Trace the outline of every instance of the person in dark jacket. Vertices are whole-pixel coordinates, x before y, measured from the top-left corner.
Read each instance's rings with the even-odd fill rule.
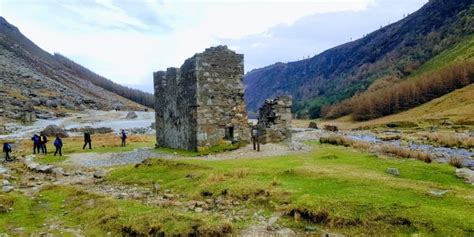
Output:
[[[7,161],[11,161],[10,152],[12,152],[12,150],[11,145],[7,142],[6,141],[3,145],[3,152],[6,153],[5,160]]]
[[[40,140],[40,136],[39,136],[36,134],[35,133],[31,139],[33,142],[33,146],[34,146],[33,150],[33,154],[36,154],[36,152],[40,153],[40,147],[41,145]]]
[[[62,145],[63,147],[62,139],[58,136],[60,135],[57,135],[55,141],[54,140],[54,145],[56,149],[54,155],[55,156],[56,156],[58,152],[61,157],[62,155]]]
[[[121,139],[121,146],[124,147],[126,146],[126,142],[127,136],[125,130],[122,129],[120,137]]]
[[[260,150],[260,137],[259,139],[260,133],[257,126],[254,126],[252,129],[252,134],[251,134],[253,145],[253,150],[261,151]]]
[[[89,144],[89,149],[93,149],[91,147],[91,134],[89,132],[85,132],[84,135],[84,142],[85,144],[83,145],[83,149],[85,149],[86,145]]]
[[[43,154],[47,154],[47,148],[46,144],[48,141],[48,139],[44,132],[41,132],[40,135],[40,147]]]

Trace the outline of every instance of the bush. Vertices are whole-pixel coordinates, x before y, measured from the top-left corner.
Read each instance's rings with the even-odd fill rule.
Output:
[[[385,146],[381,146],[380,151],[385,154],[392,155],[403,158],[410,158],[420,160],[425,162],[426,163],[431,163],[433,159],[433,157],[429,154],[400,147],[389,145],[383,145]]]
[[[459,157],[451,157],[449,160],[449,164],[457,168],[462,168],[463,166],[463,158]]]

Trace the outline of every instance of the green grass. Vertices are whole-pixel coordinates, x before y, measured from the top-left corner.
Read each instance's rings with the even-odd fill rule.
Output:
[[[0,203],[8,207],[12,207],[14,211],[0,214],[0,233],[10,233],[13,228],[23,227],[25,236],[37,234],[46,231],[44,223],[57,223],[65,227],[81,229],[86,236],[104,236],[110,231],[113,236],[130,235],[147,235],[156,231],[160,231],[170,234],[181,234],[186,235],[195,231],[202,233],[211,233],[214,229],[217,233],[221,229],[229,227],[226,221],[212,215],[196,213],[178,213],[177,210],[144,205],[132,201],[112,199],[78,190],[71,187],[52,186],[45,188],[32,199],[17,193],[11,193],[0,196]]]
[[[469,211],[474,204],[474,188],[454,176],[454,168],[444,164],[426,164],[420,161],[378,157],[373,155],[335,146],[313,144],[316,151],[309,154],[260,159],[248,159],[217,161],[191,160],[183,161],[173,161],[155,160],[136,167],[128,166],[111,171],[106,182],[131,185],[150,185],[158,181],[164,189],[171,189],[195,199],[203,198],[200,193],[206,192],[218,196],[223,193],[249,202],[249,208],[262,208],[268,211],[284,210],[288,212],[292,210],[306,211],[315,215],[319,213],[328,213],[328,221],[312,223],[339,233],[348,234],[409,234],[418,233],[430,235],[472,235],[474,231],[474,213]],[[428,192],[434,189],[445,189],[450,190],[444,197],[433,197]],[[384,172],[389,167],[398,168],[402,174],[398,177],[394,177]],[[303,227],[307,222],[295,222],[289,217],[284,224]],[[187,178],[191,173],[194,179]]]
[[[52,164],[59,163],[64,161],[69,157],[62,155],[64,156],[58,156],[60,155],[54,156],[54,154],[48,154],[46,155],[39,155],[36,160],[38,162],[44,164]]]
[[[438,70],[452,63],[461,61],[474,60],[474,35],[469,35],[464,40],[452,47],[442,52],[425,63],[419,68],[415,72],[412,76],[417,76],[429,72]]]
[[[190,151],[186,150],[161,147],[155,149],[155,152],[160,153],[173,154],[183,156],[192,157],[203,156],[211,154],[220,153],[228,151],[236,150],[240,147],[245,145],[245,143],[238,143],[234,144],[222,143],[224,144],[220,144],[210,147],[200,147],[199,146],[198,151]]]

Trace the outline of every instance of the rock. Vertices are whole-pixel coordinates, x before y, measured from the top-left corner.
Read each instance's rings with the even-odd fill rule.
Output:
[[[466,183],[469,183],[474,185],[474,171],[467,168],[462,168],[460,169],[456,169],[456,175],[461,178],[463,178]]]
[[[14,190],[14,187],[12,186],[3,186],[2,188],[2,192],[7,193],[8,193]]]
[[[386,173],[396,176],[399,176],[400,174],[399,170],[396,168],[387,168],[386,171]]]
[[[36,169],[38,172],[47,173],[52,173],[54,166],[50,165],[40,165],[36,167]]]
[[[40,106],[41,104],[41,100],[38,98],[33,98],[29,101],[35,106]]]
[[[431,190],[429,193],[434,196],[439,197],[441,197],[449,191],[450,190]]]
[[[0,164],[0,174],[4,174],[8,173],[8,170],[2,166]]]
[[[173,199],[174,197],[174,195],[169,193],[165,193],[163,197],[167,199]]]
[[[317,129],[318,129],[316,122],[312,121],[311,121],[308,126],[308,128]]]
[[[2,184],[3,186],[7,186],[11,184],[8,180],[2,180]]]
[[[123,199],[128,197],[129,195],[126,193],[120,193],[118,196],[119,199]]]
[[[138,118],[138,116],[135,112],[131,111],[127,113],[126,118],[127,119],[133,119]]]
[[[55,108],[58,107],[58,102],[55,100],[47,100],[46,102],[46,106],[51,108],[51,107]]]
[[[69,137],[68,133],[63,129],[56,125],[49,125],[42,131],[44,132],[46,136],[54,136],[58,135],[63,138],[65,137]]]
[[[6,213],[8,210],[5,206],[0,204],[0,213]]]
[[[97,170],[93,175],[94,178],[100,179],[104,177],[105,177],[106,173],[104,170]]]
[[[158,192],[162,189],[161,188],[160,184],[156,183],[153,185],[153,188],[154,192]]]
[[[195,212],[199,213],[203,212],[203,208],[199,207],[198,207],[194,209],[195,211]]]

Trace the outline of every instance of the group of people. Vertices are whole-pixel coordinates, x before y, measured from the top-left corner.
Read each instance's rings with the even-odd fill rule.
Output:
[[[47,147],[48,137],[43,133],[45,132],[41,132],[40,135],[36,134],[35,133],[31,139],[33,142],[33,154],[40,153],[44,154],[48,154]],[[62,156],[62,147],[63,145],[61,137],[57,134],[55,139],[53,143],[56,149],[54,154],[55,156],[59,153],[60,156]]]

